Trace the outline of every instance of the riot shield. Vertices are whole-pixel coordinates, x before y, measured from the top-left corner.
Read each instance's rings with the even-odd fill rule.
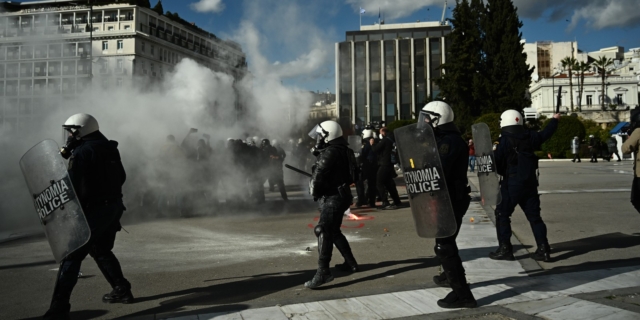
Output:
[[[398,153],[414,220],[418,236],[425,238],[441,238],[451,236],[456,232],[457,226],[440,159],[438,148],[433,130],[429,125],[422,129],[418,129],[416,124],[400,127],[394,131]]]
[[[472,124],[472,129],[473,141],[475,146],[476,162],[476,167],[479,183],[482,204],[494,206],[500,203],[499,178],[496,171],[495,158],[493,151],[493,145],[489,128],[485,123]]]
[[[356,158],[358,157],[362,150],[362,137],[358,135],[351,135],[347,137],[347,141],[349,145],[349,148],[354,151]]]
[[[29,150],[20,160],[20,166],[41,222],[53,253],[54,257],[58,263],[70,254],[84,245],[90,240],[91,232],[67,172],[66,163],[60,155],[57,143],[52,140],[44,140]]]

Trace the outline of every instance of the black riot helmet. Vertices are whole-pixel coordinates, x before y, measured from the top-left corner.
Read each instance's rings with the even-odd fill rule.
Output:
[[[261,143],[261,147],[263,148],[271,145],[269,140],[267,139],[263,139]]]

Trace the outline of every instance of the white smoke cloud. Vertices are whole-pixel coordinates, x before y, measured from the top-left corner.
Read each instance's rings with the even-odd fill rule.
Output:
[[[201,0],[199,1],[190,5],[193,10],[204,13],[207,12],[219,13],[223,11],[225,8],[225,6],[222,0]]]

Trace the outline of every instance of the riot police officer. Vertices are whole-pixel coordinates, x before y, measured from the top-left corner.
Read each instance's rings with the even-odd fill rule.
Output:
[[[491,252],[489,258],[496,260],[515,260],[510,240],[512,233],[510,217],[514,211],[516,206],[520,205],[525,214],[533,232],[538,249],[531,255],[534,260],[550,262],[550,249],[547,237],[547,228],[541,217],[540,200],[537,189],[538,183],[537,177],[538,159],[534,152],[540,149],[541,145],[553,135],[557,128],[560,114],[555,114],[545,129],[540,132],[529,131],[524,128],[522,115],[517,110],[508,110],[503,112],[500,119],[501,133],[500,142],[495,152],[497,173],[501,175],[500,189],[502,200],[496,211],[496,225],[499,247],[496,252]]]
[[[442,266],[443,274],[434,277],[434,282],[439,285],[453,288],[451,292],[443,299],[436,301],[441,308],[473,308],[478,306],[466,280],[465,271],[458,250],[456,239],[461,227],[463,218],[470,204],[470,189],[468,185],[467,174],[468,156],[469,148],[458,129],[453,122],[454,116],[452,108],[447,104],[441,101],[429,102],[422,110],[419,121],[427,122],[433,127],[446,183],[449,193],[457,226],[455,234],[444,238],[436,238],[436,245],[434,250]]]
[[[365,127],[362,133],[362,149],[359,156],[359,162],[361,169],[360,179],[356,183],[356,189],[358,193],[358,200],[355,207],[366,205],[374,209],[377,192],[376,175],[377,175],[378,167],[376,153],[372,151],[371,140],[376,140],[376,135],[371,127]],[[366,182],[366,189],[365,186],[365,180]]]
[[[349,208],[353,201],[353,197],[350,188],[350,184],[356,181],[358,174],[354,152],[348,148],[348,143],[343,137],[343,133],[339,124],[334,121],[324,121],[315,127],[310,134],[317,142],[314,152],[317,158],[312,170],[312,176],[309,183],[310,193],[319,203],[320,218],[318,224],[314,229],[318,242],[318,268],[314,277],[305,283],[305,287],[313,289],[332,281],[334,278],[329,269],[334,244],[345,259],[344,263],[335,266],[341,270],[351,272],[358,272],[358,265],[352,253],[349,243],[340,230],[345,210]]]
[[[261,143],[261,149],[265,158],[268,163],[266,167],[266,177],[269,183],[270,191],[273,191],[273,185],[277,185],[279,191],[283,200],[288,201],[286,190],[284,185],[283,172],[282,166],[283,166],[284,157],[286,157],[284,150],[280,151],[277,146],[275,139],[273,146],[268,139],[263,139]]]
[[[69,134],[67,142],[61,151],[62,156],[69,159],[68,173],[84,212],[91,231],[91,237],[88,243],[65,258],[60,266],[50,308],[45,315],[44,319],[68,319],[70,307],[69,300],[77,280],[82,261],[88,254],[94,259],[100,270],[113,289],[110,293],[104,295],[102,299],[104,303],[132,303],[134,298],[131,291],[131,285],[124,276],[119,261],[112,252],[117,232],[121,230],[120,219],[125,209],[122,200],[122,186],[126,179],[126,174],[122,165],[116,141],[110,141],[100,132],[98,123],[93,116],[83,113],[72,115],[62,126]]]

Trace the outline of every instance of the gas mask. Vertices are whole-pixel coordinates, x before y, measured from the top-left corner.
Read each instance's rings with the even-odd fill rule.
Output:
[[[76,127],[67,126],[63,126],[64,132],[67,137],[65,143],[62,147],[60,151],[61,156],[65,159],[69,159],[71,156],[74,149],[79,146],[81,141],[77,137],[79,132]]]

